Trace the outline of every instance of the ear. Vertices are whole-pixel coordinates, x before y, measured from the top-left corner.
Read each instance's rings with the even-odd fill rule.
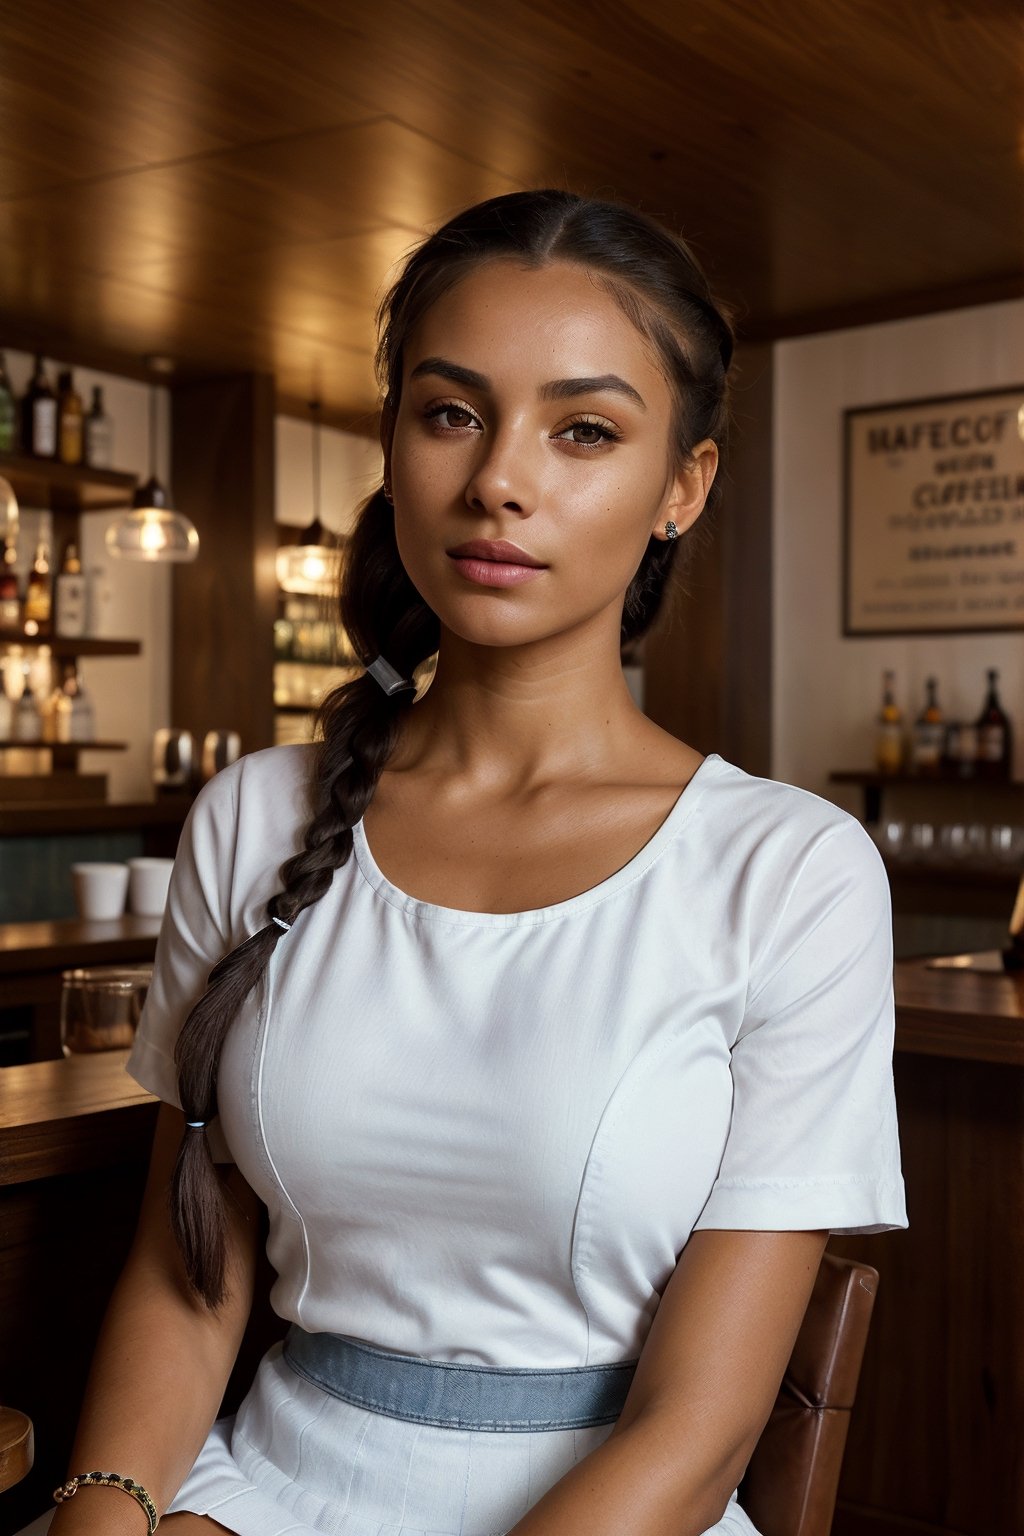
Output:
[[[651,535],[663,541],[667,538],[665,528],[667,521],[674,523],[679,533],[687,531],[696,521],[703,510],[718,468],[719,456],[717,444],[712,439],[704,439],[692,448],[687,463],[679,467],[669,483]]]
[[[395,423],[394,411],[389,396],[382,405],[379,423],[379,438],[384,460],[383,469],[383,481],[385,486],[390,486],[391,457]]]

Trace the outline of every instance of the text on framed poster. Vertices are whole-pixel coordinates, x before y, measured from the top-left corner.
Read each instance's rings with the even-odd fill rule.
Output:
[[[855,635],[1024,629],[1024,386],[1014,389],[856,409],[845,412],[844,586],[844,634]]]

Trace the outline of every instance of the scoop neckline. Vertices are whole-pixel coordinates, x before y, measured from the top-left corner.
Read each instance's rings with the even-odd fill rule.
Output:
[[[567,917],[589,909],[634,883],[653,865],[692,813],[704,784],[724,761],[716,752],[705,756],[650,839],[619,869],[587,890],[560,902],[541,907],[506,913],[484,912],[443,906],[416,898],[393,884],[378,866],[370,848],[361,817],[352,827],[354,857],[360,874],[377,895],[390,905],[416,917],[453,926],[502,928],[534,925]]]

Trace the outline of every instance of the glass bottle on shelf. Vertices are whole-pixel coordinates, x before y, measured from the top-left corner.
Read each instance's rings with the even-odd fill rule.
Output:
[[[1,658],[0,663],[0,743],[9,741],[13,734],[13,724],[14,702],[7,688],[7,673],[10,662],[9,658]]]
[[[22,692],[15,705],[12,732],[12,739],[22,742],[38,742],[41,738],[41,715],[31,684],[31,664],[27,660],[22,664],[23,680]]]
[[[0,453],[12,453],[17,451],[17,406],[13,391],[6,370],[4,354],[0,351]]]
[[[84,413],[81,399],[74,387],[72,370],[68,369],[60,371],[58,381],[58,456],[61,462],[71,465],[81,464],[83,460],[83,435]]]
[[[54,623],[55,633],[64,638],[80,638],[88,633],[88,582],[83,572],[77,546],[74,541],[69,541],[65,547],[60,569],[55,581],[54,610]]]
[[[92,392],[92,400],[90,409],[84,421],[84,453],[85,463],[91,468],[111,468],[112,462],[113,424],[110,417],[104,412],[102,386],[94,386]]]
[[[976,724],[978,744],[977,753],[977,767],[980,774],[992,778],[1009,778],[1012,764],[1012,730],[1010,722],[1001,705],[998,694],[998,670],[988,668],[986,697]]]
[[[34,371],[22,403],[22,445],[26,453],[39,457],[53,458],[57,451],[57,400],[46,374],[42,355],[36,355]]]
[[[941,770],[945,734],[943,713],[937,699],[937,680],[929,677],[926,681],[926,699],[925,706],[915,722],[913,734],[912,760],[915,771],[925,774],[937,775]]]
[[[60,696],[56,702],[56,740],[63,743],[92,741],[95,737],[94,714],[91,699],[86,691],[78,667],[70,663],[65,670]]]
[[[37,633],[40,625],[48,625],[51,617],[52,607],[52,593],[47,544],[41,540],[37,546],[35,558],[26,583],[24,614],[26,633]]]
[[[22,616],[20,591],[15,564],[17,557],[17,551],[13,541],[9,537],[4,544],[2,564],[0,562],[0,627],[14,629],[20,627]]]
[[[875,762],[877,770],[884,774],[899,774],[903,764],[903,715],[895,699],[895,671],[888,670],[883,673],[883,699],[877,723],[875,746]]]

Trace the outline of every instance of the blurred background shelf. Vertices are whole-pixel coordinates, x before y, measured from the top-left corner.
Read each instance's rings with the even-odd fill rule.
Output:
[[[0,628],[0,645],[14,645],[30,648],[49,647],[55,657],[70,658],[86,656],[136,656],[141,654],[141,644],[138,640],[55,636],[44,633],[29,635],[18,629]]]

